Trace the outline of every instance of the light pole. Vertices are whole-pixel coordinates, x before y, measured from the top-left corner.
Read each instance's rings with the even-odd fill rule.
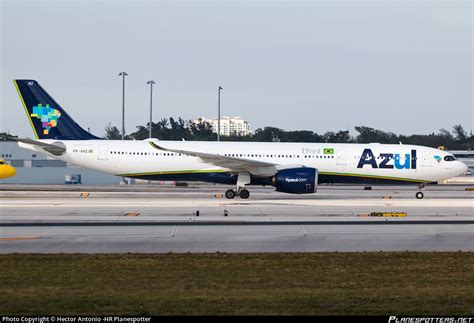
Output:
[[[125,136],[125,120],[124,122],[125,114],[125,76],[129,75],[125,72],[121,72],[117,75],[122,76],[122,134],[121,139],[124,140]],[[121,182],[120,184],[124,184],[126,185],[129,183],[128,182],[125,177],[122,177]]]
[[[220,114],[220,95],[222,89],[223,89],[220,85],[218,88],[218,122],[217,137],[217,141],[220,141],[220,123],[221,119]]]
[[[152,80],[151,80],[146,83],[149,84],[150,84],[150,113],[149,130],[149,138],[153,137],[152,136],[152,104],[153,88],[153,84],[157,84]]]
[[[125,76],[129,75],[125,72],[121,72],[117,75],[122,76],[122,138],[120,139],[124,140],[125,134],[125,120],[124,122],[125,114]]]

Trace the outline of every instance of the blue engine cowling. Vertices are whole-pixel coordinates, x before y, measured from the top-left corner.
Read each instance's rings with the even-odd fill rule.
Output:
[[[314,168],[302,167],[298,168],[294,168],[281,170],[276,173],[276,175],[272,179],[272,185],[276,187],[276,191],[295,194],[315,193],[317,188],[318,178],[318,170]]]

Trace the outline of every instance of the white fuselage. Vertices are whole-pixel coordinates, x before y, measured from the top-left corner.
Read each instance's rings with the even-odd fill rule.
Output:
[[[444,151],[427,147],[411,145],[304,143],[224,142],[172,141],[160,141],[151,138],[150,140],[174,149],[201,152],[244,159],[269,162],[277,164],[279,169],[304,166],[316,168],[322,179],[336,176],[339,182],[343,182],[346,177],[350,183],[356,178],[399,180],[410,182],[434,182],[456,176],[466,171],[466,165],[456,160],[445,161],[444,157],[451,154]],[[138,141],[98,140],[41,140],[42,142],[55,144],[59,142],[67,148],[63,155],[53,157],[75,165],[114,175],[132,177],[142,177],[148,175],[167,175],[169,179],[175,174],[200,174],[218,172],[233,172],[231,168],[221,167],[205,162],[200,158],[178,153],[172,153],[154,148],[148,140]],[[259,177],[272,176],[272,169],[256,169],[251,175]],[[19,142],[20,147],[43,152],[40,148]]]

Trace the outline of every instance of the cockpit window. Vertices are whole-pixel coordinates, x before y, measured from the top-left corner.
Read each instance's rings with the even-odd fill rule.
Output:
[[[447,161],[452,161],[456,160],[454,156],[450,155],[448,155],[444,157],[444,160]]]

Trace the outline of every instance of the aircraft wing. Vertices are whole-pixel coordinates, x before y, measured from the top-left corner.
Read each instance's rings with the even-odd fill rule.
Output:
[[[246,171],[255,175],[272,175],[279,169],[290,167],[289,165],[282,165],[269,162],[248,159],[236,157],[225,156],[218,154],[214,154],[202,152],[185,150],[166,147],[160,143],[149,141],[150,145],[156,149],[175,153],[179,153],[200,158],[203,162],[215,165],[221,167],[227,168],[233,171]],[[291,167],[296,167],[293,164]],[[300,167],[301,165],[295,165]]]
[[[46,143],[39,141],[27,138],[15,138],[16,141],[22,143],[38,147],[45,151],[57,156],[64,154],[66,150],[65,146],[60,143],[56,143],[52,144]]]

